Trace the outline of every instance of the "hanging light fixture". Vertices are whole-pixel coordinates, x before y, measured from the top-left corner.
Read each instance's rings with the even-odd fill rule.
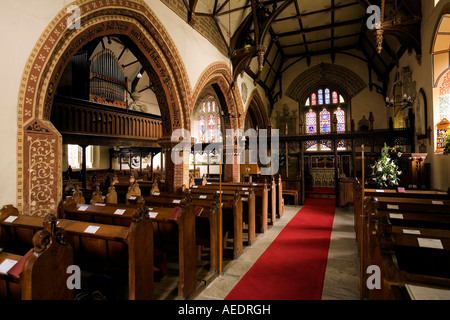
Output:
[[[414,101],[411,96],[404,92],[399,70],[399,66],[398,57],[396,57],[396,70],[395,79],[393,84],[392,97],[390,98],[386,95],[385,102],[385,107],[399,107],[404,108],[412,105]]]

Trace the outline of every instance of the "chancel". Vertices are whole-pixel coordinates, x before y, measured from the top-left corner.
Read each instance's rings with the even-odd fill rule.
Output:
[[[450,288],[450,0],[341,1],[327,0],[194,0],[79,0],[1,1],[2,40],[2,96],[0,178],[0,300],[160,300],[184,301],[177,310],[182,315],[253,314],[271,313],[270,305],[230,304],[223,310],[187,301],[198,300],[449,300]],[[67,286],[68,277],[80,286]]]

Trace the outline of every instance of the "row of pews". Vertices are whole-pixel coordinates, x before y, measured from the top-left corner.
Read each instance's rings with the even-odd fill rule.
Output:
[[[283,215],[284,205],[282,200],[281,177],[277,184],[273,177],[271,183],[218,183],[208,182],[201,185],[193,185],[182,192],[161,192],[155,184],[149,191],[141,192],[137,181],[131,181],[127,194],[124,202],[106,201],[115,197],[93,196],[89,203],[68,195],[60,204],[56,213],[45,217],[21,215],[14,206],[6,205],[0,211],[0,299],[42,299],[47,300],[76,299],[75,291],[68,285],[72,266],[80,267],[84,282],[95,276],[110,280],[115,286],[114,292],[106,299],[128,299],[132,300],[155,299],[155,285],[167,275],[167,256],[175,257],[177,277],[177,296],[188,299],[205,281],[199,278],[199,258],[207,256],[208,279],[217,275],[224,260],[231,261],[240,257],[246,246],[254,245],[258,234],[263,234]]]
[[[354,188],[354,196],[355,214],[354,219],[360,264],[360,299],[377,300],[445,300],[450,299],[450,193],[437,191],[405,190],[386,190],[362,189],[360,181],[355,181]]]

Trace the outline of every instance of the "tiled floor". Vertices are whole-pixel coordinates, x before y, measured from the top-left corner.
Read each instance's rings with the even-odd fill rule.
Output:
[[[348,208],[337,208],[334,221],[323,291],[322,300],[359,300],[359,265],[357,255],[355,236],[353,225],[353,207]],[[253,264],[272,242],[292,218],[299,210],[301,206],[286,206],[284,215],[279,221],[264,234],[259,236],[254,244],[250,247],[246,247],[243,254],[238,259],[233,261],[223,269],[222,276],[219,276],[214,280],[193,299],[198,300],[223,300],[246,272],[250,269]]]

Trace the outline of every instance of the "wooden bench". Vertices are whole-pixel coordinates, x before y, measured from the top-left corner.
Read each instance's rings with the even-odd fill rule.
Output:
[[[219,243],[218,239],[219,217],[219,206],[218,199],[212,196],[204,199],[194,197],[188,192],[162,192],[158,191],[149,196],[144,196],[143,198],[147,207],[161,206],[164,207],[174,207],[190,203],[195,207],[195,225],[196,245],[200,251],[201,250],[200,246],[209,246],[210,250],[210,273],[215,273],[218,271],[219,257]]]
[[[105,206],[91,205],[80,205],[69,199],[63,202],[60,209],[61,215],[67,218],[77,219],[81,219],[93,222],[100,222],[113,225],[128,226],[132,223],[132,219],[134,212],[140,208],[145,211],[153,224],[153,231],[155,247],[163,242],[172,241],[171,236],[167,237],[163,233],[169,233],[173,235],[172,231],[166,230],[164,232],[159,224],[170,225],[176,227],[176,235],[178,251],[179,277],[178,295],[182,297],[186,297],[193,292],[196,286],[195,263],[192,254],[195,250],[195,232],[191,231],[195,228],[193,222],[194,212],[190,209],[194,206],[181,207],[177,206],[169,207],[155,206],[143,208],[143,197],[138,197],[142,200],[137,202],[139,203],[126,205],[120,204],[106,204]],[[178,214],[173,214],[176,210]]]
[[[73,264],[73,251],[71,246],[65,242],[62,229],[56,226],[56,217],[49,215],[43,221],[43,230],[38,231],[34,236],[32,240],[34,246],[24,255],[20,255],[9,253],[4,251],[0,253],[0,269],[5,268],[5,273],[0,273],[0,300],[72,300],[74,296],[73,290],[69,289],[66,282],[68,277],[67,268]],[[9,208],[4,208],[2,212],[9,211],[14,212],[12,206]],[[12,261],[17,261],[11,268],[7,267]]]
[[[443,252],[450,248],[450,231],[441,228],[450,219],[450,201],[423,198],[375,197],[367,196],[364,200],[364,205],[362,209],[358,210],[361,214],[358,226],[359,249],[361,268],[361,298],[376,299],[400,299],[399,288],[403,288],[407,284],[436,285],[440,282],[449,284],[450,273],[446,273],[439,267],[445,262],[450,264],[450,254]],[[381,267],[383,281],[384,285],[382,290],[368,290],[364,283],[367,278],[365,271],[369,265],[376,265]],[[436,249],[424,248],[420,245],[420,239],[426,243],[438,241],[444,250],[438,253]],[[433,272],[433,267],[440,272]],[[431,255],[430,250],[436,253]],[[443,222],[438,220],[445,218]]]
[[[243,236],[244,232],[243,223],[247,222],[248,226],[247,233],[247,245],[249,246],[253,244],[256,238],[255,229],[255,201],[254,192],[245,190],[243,191],[236,188],[232,188],[228,190],[222,190],[222,213],[223,231],[224,239],[223,243],[225,246],[226,240],[226,235],[232,235],[233,239],[233,253],[234,259],[241,254],[243,250],[244,240]],[[220,198],[219,191],[209,184],[204,186],[196,186],[190,189],[190,194],[193,199],[203,199]]]
[[[383,288],[379,292],[375,291],[370,292],[369,297],[374,297],[380,299],[402,299],[394,289],[401,288],[408,284],[445,287],[447,290],[450,289],[450,231],[437,229],[416,227],[392,226],[389,221],[386,215],[384,218],[376,222],[377,228],[373,237],[377,237],[377,243],[372,253],[372,262],[381,266],[383,283]]]
[[[243,210],[242,219],[243,222],[248,224],[247,235],[248,233],[247,243],[250,247],[256,240],[256,196],[253,187],[244,187],[224,186],[222,189],[222,197],[227,200],[229,200],[233,198],[237,192],[239,194],[242,202],[242,206]],[[212,185],[199,186],[191,189],[191,196],[194,194],[211,194],[219,196],[218,186]],[[261,228],[259,226],[259,231]]]
[[[233,192],[233,193],[225,192],[227,193],[222,193],[222,220],[223,248],[227,251],[232,250],[232,259],[237,259],[243,252],[243,204],[240,193]],[[193,201],[198,200],[210,200],[219,199],[219,195],[216,190],[209,188],[201,190],[198,185],[197,188],[190,189],[190,194]],[[231,248],[226,245],[228,236],[231,236],[233,244]]]
[[[58,226],[64,229],[65,239],[72,246],[74,253],[74,263],[84,270],[100,273],[106,272],[114,277],[127,278],[128,288],[128,300],[153,299],[153,231],[152,222],[144,212],[136,210],[129,227],[110,225],[63,219],[58,219]],[[27,248],[31,245],[34,234],[43,229],[43,217],[13,214],[9,212],[2,212],[0,219],[1,243],[5,243],[9,247],[19,250],[23,247]]]
[[[403,192],[398,192],[398,190],[388,189],[364,189],[365,196],[380,197],[391,197],[412,198],[425,199],[446,200],[450,200],[450,195],[446,192],[441,191],[419,190],[406,190]]]
[[[222,190],[234,190],[238,187],[240,192],[245,192],[240,194],[245,198],[245,193],[252,189],[253,189],[255,196],[255,231],[260,233],[264,233],[268,229],[269,211],[269,194],[270,192],[267,183],[260,184],[256,183],[222,183]],[[219,183],[209,183],[217,189],[219,188]],[[271,219],[272,225],[275,222]]]

